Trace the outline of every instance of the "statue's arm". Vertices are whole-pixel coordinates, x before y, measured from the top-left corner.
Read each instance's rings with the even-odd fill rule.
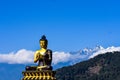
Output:
[[[36,63],[39,59],[39,54],[37,50],[34,55],[34,63]]]
[[[52,51],[50,49],[48,52],[49,57],[48,60],[51,61],[52,59]]]

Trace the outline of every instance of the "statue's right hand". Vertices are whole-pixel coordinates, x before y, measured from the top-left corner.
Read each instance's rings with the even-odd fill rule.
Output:
[[[36,55],[36,59],[38,60],[40,56],[38,52]]]
[[[36,63],[39,59],[39,53],[37,51],[34,55],[34,62]]]

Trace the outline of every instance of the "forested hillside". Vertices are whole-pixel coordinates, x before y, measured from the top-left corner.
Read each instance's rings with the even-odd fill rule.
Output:
[[[95,57],[86,61],[81,62],[76,64],[72,66],[64,67],[56,70],[56,76],[57,80],[120,80],[120,52],[109,52],[111,53],[102,54]]]

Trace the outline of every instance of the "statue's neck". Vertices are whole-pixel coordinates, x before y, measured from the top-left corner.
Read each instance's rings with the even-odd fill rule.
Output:
[[[47,48],[41,48],[41,50],[47,50]]]
[[[45,53],[47,49],[45,48],[41,48],[40,51],[41,53]]]

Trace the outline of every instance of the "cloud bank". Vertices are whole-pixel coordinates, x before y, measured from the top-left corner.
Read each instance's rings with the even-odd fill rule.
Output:
[[[0,54],[0,63],[5,63],[14,64],[18,63],[16,64],[22,64],[29,63],[33,62],[33,58],[34,52],[29,50],[23,49],[20,50],[16,52],[17,53],[13,52],[6,54]]]
[[[80,51],[74,52],[75,53],[67,52],[57,52],[59,51],[53,52],[53,62],[52,60],[53,65],[57,65],[57,64],[62,62],[63,63],[68,62],[74,64],[78,62],[92,58],[93,58],[98,55],[101,54],[106,54],[104,53],[109,52],[120,51],[120,47],[116,47],[112,46],[112,47],[105,48],[101,47],[99,47],[92,49],[86,49],[86,48]],[[23,49],[20,50],[16,52],[13,52],[5,54],[0,54],[0,63],[4,63],[15,64],[27,64],[31,63],[29,64],[35,63],[33,62],[34,52],[36,51],[34,51]]]
[[[68,52],[67,53],[63,52],[54,52],[53,55],[53,65],[55,65],[61,62],[64,63],[65,62],[69,62],[73,63],[77,62],[81,59],[83,59],[87,56],[85,55],[81,55],[80,53],[72,54]]]
[[[7,54],[0,54],[0,63],[4,63],[15,64],[26,64],[33,63],[34,52],[36,51],[34,51],[23,49],[20,50],[16,52],[12,52]],[[67,62],[73,60],[71,61],[76,61],[74,60],[84,57],[79,55],[80,54],[75,54],[73,55],[69,53],[61,52],[53,52],[53,62],[52,60],[53,65],[55,65],[59,63],[60,62]]]

